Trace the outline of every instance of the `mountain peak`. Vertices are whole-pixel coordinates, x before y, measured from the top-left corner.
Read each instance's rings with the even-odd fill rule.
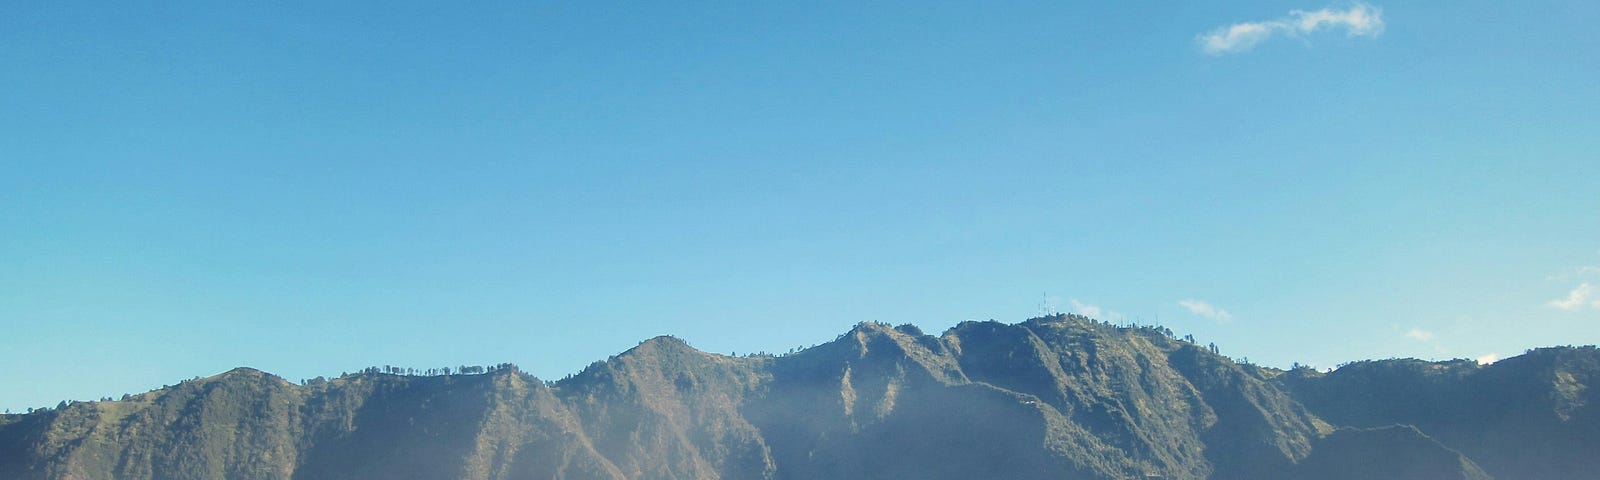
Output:
[[[641,345],[650,345],[659,348],[693,348],[686,341],[671,335],[659,335],[641,342]]]
[[[210,377],[199,379],[200,382],[215,382],[219,381],[230,382],[251,381],[270,380],[276,383],[284,385],[290,385],[290,382],[276,375],[255,368],[240,366]]]
[[[251,377],[269,375],[268,373],[252,367],[240,366],[229,370],[218,375],[219,377],[226,376],[246,376]]]
[[[617,356],[620,357],[633,357],[645,355],[682,354],[690,353],[702,355],[706,353],[699,350],[690,345],[685,341],[677,337],[668,335],[660,335],[646,340]]]
[[[88,403],[0,418],[0,478],[24,480],[63,478],[228,478],[285,480],[295,478],[600,478],[840,478],[1161,478],[1178,479],[1278,478],[1288,480],[1364,478],[1443,478],[1520,480],[1597,477],[1600,415],[1591,385],[1600,380],[1600,356],[1592,349],[1548,349],[1485,366],[1411,360],[1363,362],[1329,374],[1270,375],[1240,365],[1157,327],[1117,326],[1074,315],[1052,315],[1016,323],[964,322],[933,338],[912,325],[861,322],[831,342],[788,355],[739,358],[704,353],[675,336],[657,336],[550,386],[518,375],[408,377],[381,374],[298,386],[248,366],[122,401]]]

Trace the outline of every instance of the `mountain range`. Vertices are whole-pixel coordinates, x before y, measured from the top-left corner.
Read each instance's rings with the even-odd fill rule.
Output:
[[[64,403],[57,408],[0,416],[0,478],[11,479],[969,479],[1499,479],[1503,480],[1600,479],[1600,402],[1591,386],[1600,370],[1600,353],[1594,346],[1541,348],[1485,366],[1468,360],[1439,362],[1399,359],[1354,362],[1327,373],[1305,368],[1282,370],[1238,362],[1161,327],[1119,326],[1076,315],[1051,315],[1014,324],[966,321],[934,337],[911,325],[861,324],[830,342],[784,355],[728,356],[703,352],[674,337],[656,337],[561,380],[545,382],[508,365],[461,374],[412,375],[391,367],[296,383],[245,367],[117,400]]]

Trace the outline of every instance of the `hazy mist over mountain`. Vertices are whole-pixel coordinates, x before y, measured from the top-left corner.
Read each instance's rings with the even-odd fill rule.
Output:
[[[703,352],[674,337],[657,337],[562,380],[544,382],[508,365],[450,373],[386,367],[298,384],[246,367],[114,401],[85,402],[0,418],[0,476],[11,479],[296,479],[351,478],[483,479],[1026,478],[1129,479],[1501,479],[1600,478],[1600,405],[1592,388],[1600,372],[1600,352],[1593,347],[1540,349],[1486,366],[1469,361],[1376,360],[1352,363],[1327,374],[1306,368],[1284,371],[1239,363],[1162,327],[1118,326],[1079,316],[1057,315],[1019,323],[965,322],[935,337],[913,326],[863,323],[827,343],[781,355],[728,356]]]

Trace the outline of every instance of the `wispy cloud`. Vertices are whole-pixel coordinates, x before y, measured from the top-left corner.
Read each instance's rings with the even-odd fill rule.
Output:
[[[1566,272],[1546,277],[1546,280],[1565,280],[1580,277],[1600,276],[1600,266],[1577,266]]]
[[[1589,307],[1600,309],[1600,299],[1595,298],[1596,294],[1595,288],[1591,283],[1583,282],[1569,292],[1566,298],[1549,301],[1547,305],[1559,309],[1571,311],[1576,311]]]
[[[1232,321],[1233,317],[1229,312],[1204,301],[1193,299],[1185,299],[1177,302],[1178,305],[1186,309],[1192,313],[1215,321],[1224,323]]]
[[[1102,309],[1098,306],[1084,303],[1075,298],[1070,300],[1073,312],[1092,318],[1100,319],[1103,313]]]
[[[1211,55],[1219,55],[1247,51],[1262,42],[1279,35],[1297,37],[1325,30],[1344,30],[1347,36],[1378,37],[1385,27],[1381,9],[1364,3],[1357,3],[1346,9],[1341,10],[1329,8],[1313,11],[1292,10],[1286,16],[1266,21],[1237,23],[1216,29],[1198,37],[1197,41],[1204,52]]]
[[[1490,353],[1483,355],[1476,358],[1478,364],[1483,365],[1491,364],[1498,361],[1500,358],[1498,354],[1494,353]]]
[[[1404,337],[1423,342],[1431,342],[1435,337],[1435,333],[1415,327],[1412,327],[1403,334]]]

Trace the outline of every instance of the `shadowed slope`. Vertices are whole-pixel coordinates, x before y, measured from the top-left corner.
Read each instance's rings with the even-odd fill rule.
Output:
[[[1469,360],[1434,362],[1407,359],[1356,362],[1327,374],[1307,370],[1290,372],[1280,379],[1283,386],[1315,413],[1335,424],[1357,427],[1375,427],[1396,424],[1413,425],[1423,433],[1468,456],[1490,474],[1503,480],[1562,478],[1600,479],[1600,422],[1600,395],[1593,387],[1600,378],[1600,351],[1592,347],[1542,348],[1483,367]]]
[[[1317,442],[1315,452],[1297,467],[1296,478],[1300,480],[1334,480],[1360,478],[1396,478],[1408,480],[1488,480],[1492,478],[1469,459],[1457,452],[1448,448],[1411,426],[1391,426],[1372,429],[1341,429]]]
[[[673,337],[657,337],[559,382],[546,383],[508,367],[480,375],[407,376],[367,372],[298,386],[255,370],[240,369],[118,401],[73,403],[57,409],[0,417],[0,479],[175,479],[206,478],[302,480],[346,478],[437,479],[793,479],[836,478],[1180,479],[1487,478],[1474,459],[1504,480],[1554,472],[1595,479],[1591,453],[1598,437],[1592,381],[1599,368],[1592,348],[1543,351],[1486,368],[1454,363],[1367,362],[1326,375],[1304,370],[1285,372],[1239,364],[1156,328],[1119,327],[1076,316],[1054,316],[1013,324],[967,321],[934,338],[913,327],[863,323],[829,343],[788,355],[737,358],[702,352]],[[1334,431],[1314,410],[1339,425],[1379,427],[1401,422],[1418,426]],[[1457,399],[1449,408],[1424,408]]]

